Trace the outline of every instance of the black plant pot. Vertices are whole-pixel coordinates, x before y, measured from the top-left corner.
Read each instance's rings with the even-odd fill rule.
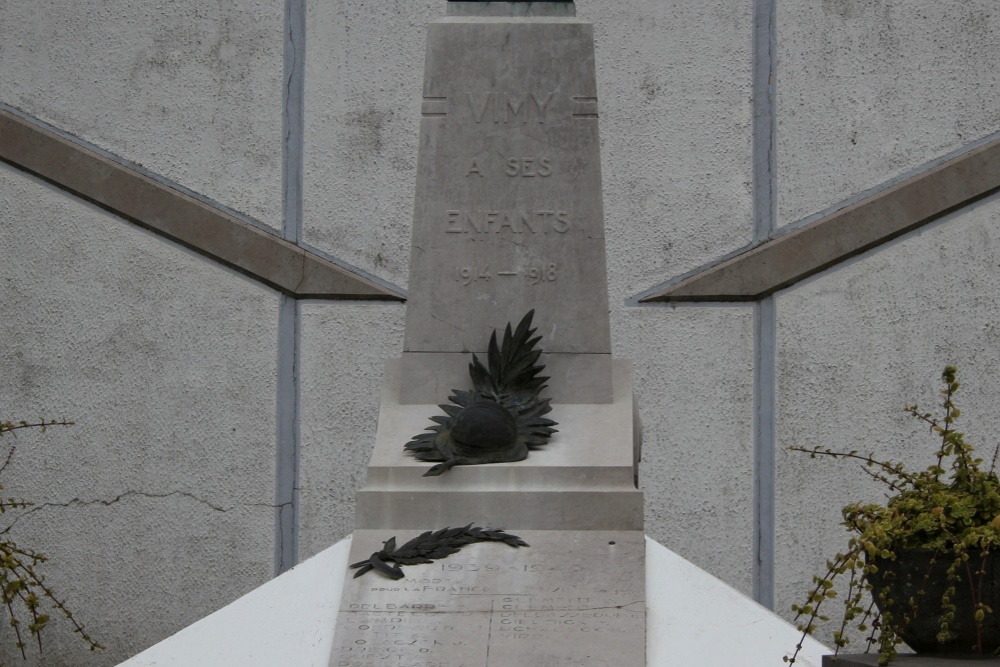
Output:
[[[970,553],[969,559],[958,568],[959,581],[949,582],[947,572],[956,557],[953,553],[924,549],[899,552],[896,560],[874,559],[879,572],[867,575],[873,587],[872,593],[880,610],[884,613],[883,599],[890,601],[889,610],[898,635],[917,653],[952,658],[994,658],[1000,646],[1000,579],[996,559],[989,554]],[[952,637],[945,642],[939,642],[937,638],[941,627],[942,597],[953,582],[955,590],[949,601],[955,605],[954,618],[948,626]],[[986,603],[995,613],[987,613],[978,628],[974,618],[977,602]],[[916,604],[915,610],[910,605],[911,598]],[[884,589],[888,595],[884,599],[881,593]],[[904,623],[904,616],[911,617]]]

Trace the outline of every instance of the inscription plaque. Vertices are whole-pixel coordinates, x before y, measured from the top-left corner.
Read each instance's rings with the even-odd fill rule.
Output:
[[[371,574],[346,582],[330,667],[368,667],[385,664],[394,667],[508,667],[512,665],[614,667],[637,667],[645,664],[644,634],[637,643],[635,629],[645,623],[644,538],[640,531],[518,531],[530,546],[514,550],[502,544],[478,543],[435,563],[406,568],[406,578],[396,581]],[[372,553],[389,536],[383,531],[355,531],[351,557]]]

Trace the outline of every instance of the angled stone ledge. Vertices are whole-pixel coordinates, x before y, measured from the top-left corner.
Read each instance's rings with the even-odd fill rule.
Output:
[[[134,223],[172,240],[294,298],[406,300],[402,291],[359,274],[154,179],[137,170],[69,140],[30,120],[0,108],[0,160],[43,179]]]
[[[688,276],[670,282],[634,299],[639,303],[693,301],[750,301],[760,299],[917,228],[1000,190],[1000,139],[997,139],[814,221]]]

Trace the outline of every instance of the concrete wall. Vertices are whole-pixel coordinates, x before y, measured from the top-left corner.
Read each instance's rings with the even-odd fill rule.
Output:
[[[1000,109],[997,104],[1000,75],[994,66],[997,50],[995,36],[1000,28],[1000,17],[992,0],[961,2],[832,0],[821,2],[777,1],[778,94],[777,103],[778,219],[782,226],[815,213],[992,133],[1000,129]]]
[[[774,588],[777,608],[786,608],[839,537],[837,508],[854,494],[875,494],[844,467],[786,454],[786,444],[885,444],[891,456],[920,433],[897,409],[909,400],[933,405],[941,367],[958,362],[966,385],[960,397],[971,439],[988,449],[996,392],[997,202],[984,202],[775,296],[774,327],[762,326],[758,305],[626,306],[636,294],[694,269],[1000,131],[997,14],[988,0],[794,2],[790,0],[625,0],[613,4],[580,0],[577,14],[596,25],[613,352],[633,361],[645,443],[641,476],[649,535],[745,592]],[[0,417],[68,416],[79,423],[70,430],[19,436],[17,455],[0,480],[8,491],[46,504],[17,522],[10,533],[52,556],[50,580],[109,649],[93,664],[113,664],[266,580],[273,573],[276,544],[296,544],[303,559],[350,532],[354,497],[373,440],[382,360],[401,352],[403,307],[384,303],[306,302],[281,310],[277,294],[6,165],[0,167],[0,223],[3,227]],[[286,32],[285,3],[226,0],[211,2],[0,2],[0,101],[279,231],[301,228],[301,242],[391,283],[405,287],[426,21],[444,13],[444,1],[290,0],[291,26]],[[299,485],[291,532],[275,535],[275,479]],[[77,641],[54,622],[47,634],[47,664],[80,664]],[[301,145],[285,129],[296,126],[282,72],[305,66]],[[283,201],[282,175],[299,162],[303,200]],[[760,546],[759,514],[775,517],[773,556]],[[291,408],[293,428],[281,432],[275,416],[277,403]],[[278,442],[297,459],[297,470],[274,464]],[[754,495],[759,479],[776,479],[773,501]],[[774,426],[774,441],[761,440],[761,424]],[[775,402],[764,401],[767,382],[777,387]],[[761,353],[773,347],[773,372]],[[293,378],[279,397],[279,377]]]
[[[11,540],[51,557],[39,572],[109,652],[86,657],[81,644],[55,617],[45,635],[45,664],[111,664],[170,634],[267,580],[273,574],[276,294],[6,165],[0,165],[0,233],[5,241],[0,276],[4,314],[0,326],[4,354],[0,399],[5,419],[70,418],[76,426],[3,436],[3,457],[13,445],[17,451],[1,479],[4,497],[27,498],[37,505],[3,516]],[[11,665],[14,647],[5,623],[0,656]]]
[[[281,228],[283,12],[282,3],[241,0],[155,2],[148,0],[42,0],[30,3],[5,0],[0,7],[4,16],[0,54],[0,100],[87,141],[272,227]]]

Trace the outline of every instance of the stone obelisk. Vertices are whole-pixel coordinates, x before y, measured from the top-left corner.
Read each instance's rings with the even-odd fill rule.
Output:
[[[452,16],[430,25],[426,63],[403,362],[404,402],[440,402],[467,374],[468,352],[484,352],[490,333],[534,308],[552,394],[563,403],[605,403],[611,400],[610,347],[594,53],[591,25],[570,18],[572,2],[451,2]],[[526,18],[510,18],[515,11]]]
[[[393,536],[401,544],[423,532],[470,524],[507,530],[531,545],[517,548],[498,543],[477,543],[434,563],[404,566],[405,579],[393,580],[376,571],[346,581],[330,666],[449,666],[570,665],[637,667],[645,663],[644,543],[642,495],[635,486],[638,452],[629,364],[611,359],[607,296],[596,88],[592,26],[576,18],[573,2],[448,2],[448,15],[430,25],[425,69],[405,341],[402,359],[387,361],[375,447],[365,487],[359,492],[351,561],[365,560]],[[558,433],[522,462],[458,466],[437,477],[422,477],[430,465],[403,453],[403,444],[424,428],[453,389],[469,389],[470,352],[484,353],[491,334],[533,309]]]

